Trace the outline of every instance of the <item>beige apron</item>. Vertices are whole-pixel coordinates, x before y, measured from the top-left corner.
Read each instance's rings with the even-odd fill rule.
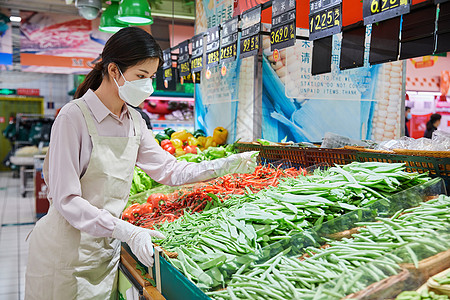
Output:
[[[26,279],[25,299],[65,300],[76,299],[115,299],[117,295],[118,264],[120,257],[120,241],[112,238],[99,238],[80,231],[70,225],[62,215],[51,204],[47,215],[38,221],[30,237],[30,241]],[[135,136],[127,137],[103,137],[98,135],[92,116],[84,101],[80,99],[74,101],[80,108],[85,118],[93,146],[90,160],[86,173],[80,178],[82,193],[82,197],[98,208],[108,210],[114,217],[119,217],[126,204],[130,189],[140,141],[140,126],[138,113],[134,109],[129,109],[133,120]],[[49,171],[44,168],[44,174]]]

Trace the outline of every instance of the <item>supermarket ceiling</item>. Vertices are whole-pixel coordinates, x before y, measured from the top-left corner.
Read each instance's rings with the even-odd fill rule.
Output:
[[[49,12],[73,15],[78,15],[78,11],[75,5],[75,0],[0,0],[0,6],[14,10],[22,10],[42,12]],[[172,0],[164,0],[162,1],[149,1],[152,5],[152,13],[153,17],[156,17],[170,19],[174,15],[177,20],[191,21],[192,23],[195,19],[195,7],[193,1],[185,0],[174,0],[174,11],[172,12]],[[104,8],[107,7],[106,2],[102,0]]]
[[[64,14],[77,15],[78,11],[76,7],[72,4],[73,5],[67,5],[65,0],[38,0],[40,1],[32,0],[0,0],[0,7],[5,7],[14,10],[24,10],[42,12],[51,12]]]

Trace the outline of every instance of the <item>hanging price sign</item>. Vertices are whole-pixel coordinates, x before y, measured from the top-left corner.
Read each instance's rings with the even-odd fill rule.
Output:
[[[363,0],[363,11],[364,25],[366,25],[378,22],[396,17],[410,12],[410,8],[411,2],[410,0]]]
[[[206,47],[206,65],[209,67],[216,66],[219,62],[220,56],[220,33],[219,28],[220,27],[216,26],[209,29],[208,28],[206,40],[207,38]]]
[[[342,26],[342,0],[311,0],[310,3],[309,26],[309,39],[313,40],[329,36],[341,32]]]
[[[243,58],[252,56],[257,55],[260,48],[261,9],[261,5],[259,5],[242,13],[241,18],[242,30],[240,44],[240,58]]]
[[[203,42],[204,38],[203,37],[203,33],[193,37],[191,40],[192,47],[191,68],[191,72],[195,73],[196,72],[200,72],[203,68]]]
[[[168,81],[172,80],[172,75],[173,77],[172,70],[172,63],[171,50],[170,48],[163,51],[163,56],[164,62],[163,67],[164,75],[163,73],[164,80]]]
[[[189,75],[190,73],[190,63],[189,44],[189,40],[187,40],[179,44],[179,51],[178,64],[180,68],[180,76],[184,77]]]
[[[296,37],[296,0],[272,0],[272,24],[270,36],[271,51],[278,49],[280,50],[294,45]]]
[[[237,55],[238,26],[239,17],[237,16],[225,22],[222,26],[221,34],[221,38],[220,61],[223,62],[232,61],[236,59]]]

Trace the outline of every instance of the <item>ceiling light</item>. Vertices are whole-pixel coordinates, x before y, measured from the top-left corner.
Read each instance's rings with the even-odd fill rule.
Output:
[[[97,18],[98,15],[100,10],[101,10],[102,6],[101,0],[77,0],[76,2],[76,6],[78,9],[80,15],[84,18],[88,20],[92,20],[96,18]]]
[[[10,21],[13,22],[21,22],[21,17],[15,16],[10,16]]]
[[[153,19],[151,15],[151,10],[147,0],[122,0],[119,6],[118,14],[115,19],[121,23],[132,25],[149,25],[153,24]]]
[[[115,18],[117,15],[119,7],[119,5],[117,2],[113,1],[102,14],[100,21],[100,23],[99,30],[103,32],[114,33],[125,27],[127,27],[127,25],[118,22]]]

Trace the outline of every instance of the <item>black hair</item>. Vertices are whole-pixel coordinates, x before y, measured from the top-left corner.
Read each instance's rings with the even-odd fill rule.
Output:
[[[120,30],[109,38],[105,45],[101,54],[101,61],[97,63],[77,89],[74,95],[75,99],[82,97],[89,89],[96,90],[102,82],[104,76],[108,71],[108,65],[112,63],[116,64],[123,73],[129,68],[136,65],[145,60],[151,58],[155,58],[159,59],[159,68],[163,63],[162,51],[159,45],[153,37],[149,33],[142,29],[137,27],[127,27]]]
[[[427,130],[431,130],[434,126],[434,123],[439,120],[441,120],[441,115],[436,113],[430,116],[430,120],[427,122],[426,127],[427,125]]]
[[[412,109],[410,108],[412,107],[406,106],[405,106],[405,112]]]

